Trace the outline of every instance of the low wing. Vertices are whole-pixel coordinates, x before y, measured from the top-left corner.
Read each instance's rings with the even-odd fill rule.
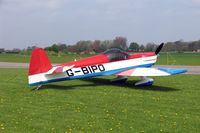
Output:
[[[166,76],[178,74],[183,73],[188,71],[183,69],[167,68],[135,68],[133,69],[127,70],[119,73],[115,75],[122,76]]]

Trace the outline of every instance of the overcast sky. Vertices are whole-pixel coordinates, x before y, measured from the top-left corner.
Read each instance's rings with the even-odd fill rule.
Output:
[[[73,44],[80,40],[93,40],[97,39],[101,40],[108,39],[112,39],[117,36],[122,36],[127,37],[128,42],[134,41],[140,43],[154,42],[157,43],[169,41],[175,41],[181,39],[188,41],[200,39],[200,0],[0,0],[0,48],[3,47],[7,49],[16,48],[26,48],[27,46],[36,45],[39,47],[44,47],[56,43],[60,43]]]

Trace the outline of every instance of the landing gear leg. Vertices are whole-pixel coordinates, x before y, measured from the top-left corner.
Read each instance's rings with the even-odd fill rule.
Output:
[[[41,85],[38,86],[33,88],[32,90],[38,90],[43,86]]]
[[[123,83],[127,81],[129,79],[125,76],[118,76],[110,81],[113,83]]]
[[[140,78],[142,79],[134,84],[136,85],[134,86],[151,86],[153,84],[154,80],[152,78],[148,78],[144,76]]]

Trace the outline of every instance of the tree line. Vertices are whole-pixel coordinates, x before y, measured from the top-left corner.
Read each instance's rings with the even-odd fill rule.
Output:
[[[99,53],[103,52],[108,49],[111,48],[119,48],[125,51],[130,52],[146,52],[155,51],[159,44],[151,43],[147,43],[146,45],[140,44],[139,44],[136,42],[132,42],[129,44],[127,43],[127,39],[124,37],[116,37],[115,39],[111,40],[99,40],[91,41],[92,40],[83,41],[85,40],[79,41],[74,45],[58,44],[54,44],[51,46],[45,48],[45,50],[50,51],[58,52],[62,52],[69,53],[69,52],[76,53],[82,53],[80,52],[88,53],[92,52]],[[164,48],[163,46],[162,52],[197,52],[199,49],[200,51],[200,40],[196,41],[186,42],[182,40],[180,40],[178,41],[165,43]]]
[[[116,37],[112,40],[93,40],[95,41],[87,40],[86,41],[84,40],[78,41],[76,44],[72,45],[60,44],[62,43],[54,44],[53,45],[43,48],[47,51],[51,51],[57,53],[61,52],[64,53],[83,53],[87,54],[92,53],[100,53],[110,48],[119,48],[125,51],[130,52],[146,52],[155,51],[155,50],[158,46],[158,44],[152,43],[147,43],[146,45],[140,44],[136,42],[132,42],[129,44],[128,45],[126,37],[118,36],[120,37]],[[186,42],[182,40],[180,40],[173,42],[169,42],[165,43],[164,48],[163,46],[162,52],[200,52],[200,40],[196,41],[194,41]],[[17,49],[13,49],[13,52],[16,53],[22,51],[32,51],[37,46],[30,46],[23,50]],[[0,49],[0,53],[1,53],[6,50],[3,49]],[[11,52],[12,52],[12,50],[8,51]]]
[[[117,37],[113,40],[93,40],[95,41],[87,40],[88,41],[83,40],[79,41],[75,44],[74,45],[58,44],[54,44],[51,46],[45,48],[45,50],[50,51],[58,52],[62,52],[69,53],[69,52],[74,53],[79,53],[83,52],[88,53],[94,52],[95,53],[99,53],[103,52],[108,49],[111,48],[119,48],[123,50],[127,50],[128,48],[127,43],[127,39],[124,37]]]

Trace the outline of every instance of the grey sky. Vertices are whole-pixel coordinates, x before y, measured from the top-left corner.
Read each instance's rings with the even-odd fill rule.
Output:
[[[98,39],[102,40],[107,39],[112,39],[117,36],[126,36],[129,42],[134,41],[141,43],[153,42],[157,43],[182,39],[187,41],[200,39],[200,0],[121,0],[0,0],[0,46],[8,49],[15,48],[25,48],[29,46],[37,44],[37,46],[44,47],[56,43],[60,43],[73,44],[80,40],[93,40]]]

